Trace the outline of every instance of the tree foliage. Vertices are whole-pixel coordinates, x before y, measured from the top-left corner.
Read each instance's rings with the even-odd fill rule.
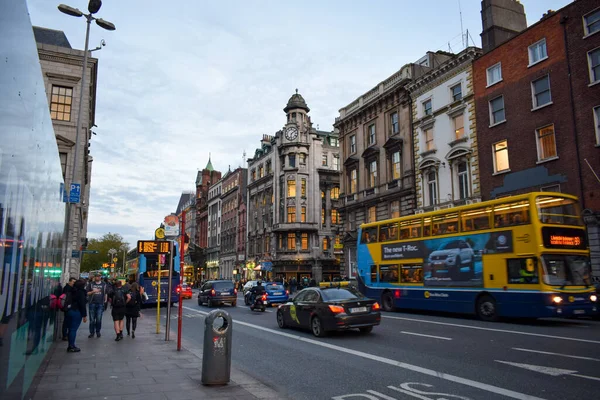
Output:
[[[123,248],[126,248],[125,255],[130,248],[121,235],[117,233],[110,233],[110,232],[97,239],[90,239],[88,243],[87,250],[94,250],[98,251],[98,254],[91,254],[87,253],[83,254],[81,269],[82,272],[86,272],[101,269],[103,263],[111,262],[109,255],[109,250],[114,249],[118,252],[113,256],[118,259],[116,265],[116,269],[119,270],[123,262],[124,253]]]

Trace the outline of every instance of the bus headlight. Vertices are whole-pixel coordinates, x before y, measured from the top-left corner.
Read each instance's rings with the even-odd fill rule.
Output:
[[[590,294],[590,301],[594,302],[598,301],[596,300],[598,299],[596,294],[592,294],[591,296]]]
[[[553,295],[552,300],[554,303],[559,304],[563,301],[562,297],[558,296],[554,296]]]

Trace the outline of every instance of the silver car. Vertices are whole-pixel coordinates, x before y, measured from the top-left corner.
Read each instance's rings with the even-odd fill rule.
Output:
[[[468,266],[471,274],[474,272],[474,268],[475,254],[469,243],[464,240],[453,240],[445,243],[436,250],[431,253],[428,261],[431,267],[432,272],[432,276],[444,275],[448,275],[452,277],[457,277],[460,275],[462,267]]]

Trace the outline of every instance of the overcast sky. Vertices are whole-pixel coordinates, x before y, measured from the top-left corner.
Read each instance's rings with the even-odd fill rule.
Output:
[[[210,152],[214,168],[223,172],[245,164],[243,155],[252,156],[263,134],[273,134],[285,124],[285,115],[282,110],[297,87],[310,108],[313,123],[323,130],[330,130],[339,110],[408,63],[416,61],[428,51],[442,50],[459,52],[462,48],[459,0],[410,1],[406,0],[308,0],[297,2],[274,0],[177,0],[105,0],[97,16],[114,23],[118,29],[110,33],[92,23],[89,48],[95,48],[103,38],[107,46],[92,54],[99,59],[95,137],[92,137],[91,153],[94,158],[88,232],[90,239],[111,232],[120,234],[132,245],[140,239],[152,238],[154,230],[168,214],[175,211],[182,191],[194,191],[197,171],[206,167]],[[84,49],[85,21],[58,12],[59,0],[27,0],[33,25],[64,31],[73,48]],[[469,43],[481,46],[480,0],[460,0],[463,29],[469,32]],[[535,22],[549,9],[557,10],[567,4],[569,0],[523,0],[529,25]],[[86,12],[88,0],[61,0]]]

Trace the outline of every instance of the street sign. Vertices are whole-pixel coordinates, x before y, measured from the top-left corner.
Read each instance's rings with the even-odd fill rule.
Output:
[[[155,231],[155,237],[158,239],[164,239],[165,235],[165,230],[162,228],[157,228]]]
[[[80,202],[81,188],[81,184],[77,183],[73,183],[70,185],[69,202],[72,203],[78,203]]]
[[[164,228],[166,237],[175,237],[179,236],[179,220],[178,216],[174,214],[169,214],[171,215],[166,216],[164,220],[164,224],[165,226]]]
[[[115,264],[118,260],[118,258],[114,257],[113,260],[113,261]]]
[[[76,250],[72,250],[72,254],[71,257],[74,258],[78,258],[80,253],[80,252]]]
[[[170,252],[170,242],[166,241],[138,241],[137,250],[138,248],[138,253],[143,254],[166,254]]]
[[[97,250],[82,250],[81,252],[84,254],[97,254],[100,252]]]

